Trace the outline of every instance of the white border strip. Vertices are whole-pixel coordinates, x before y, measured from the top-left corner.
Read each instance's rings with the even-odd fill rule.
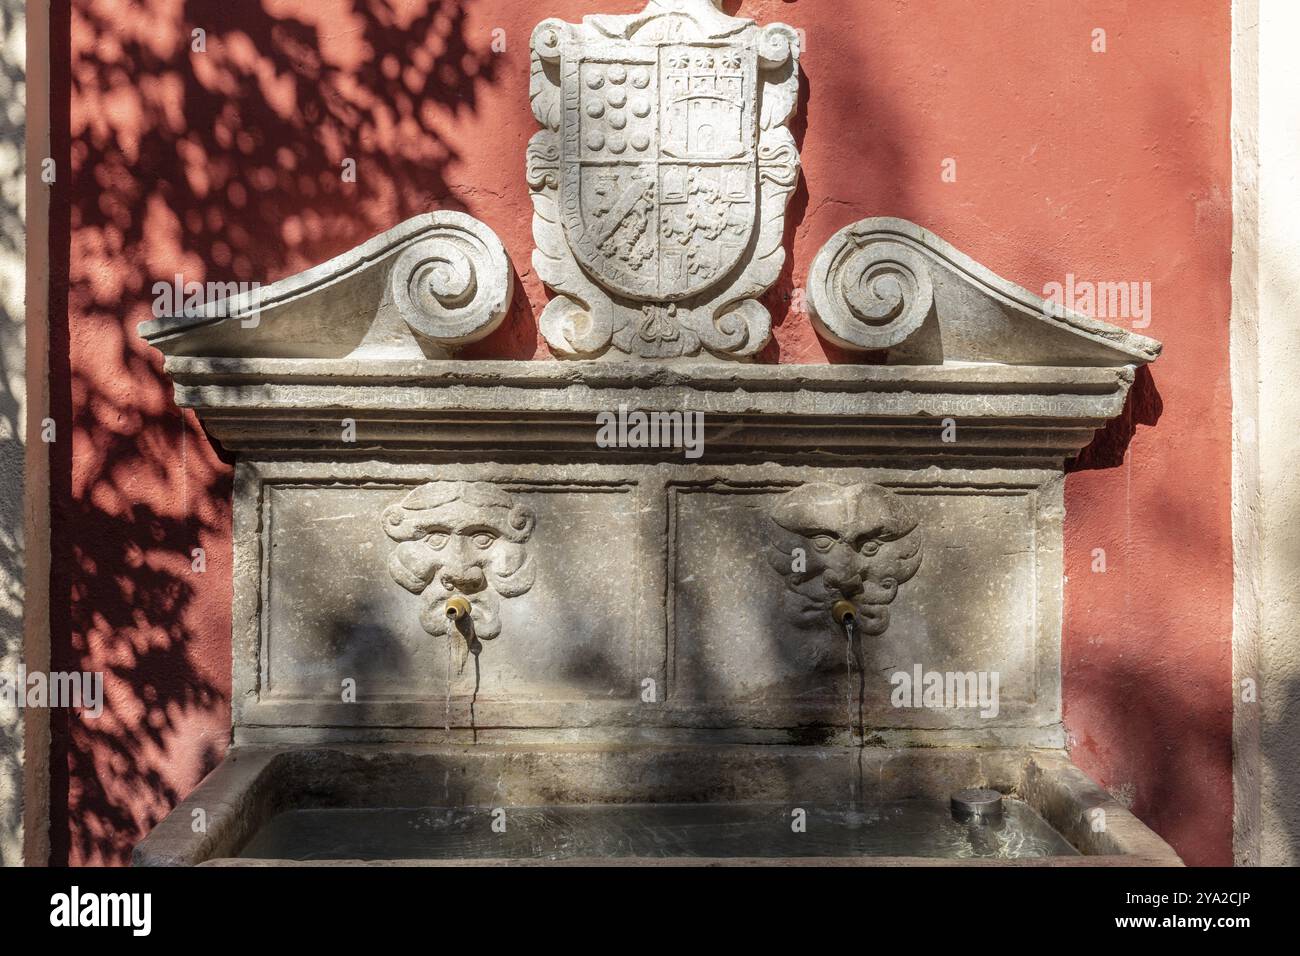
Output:
[[[1261,547],[1259,520],[1260,479],[1258,437],[1259,404],[1258,279],[1259,229],[1258,171],[1259,73],[1258,44],[1259,0],[1234,0],[1232,32],[1232,113],[1234,234],[1233,241],[1231,348],[1233,473],[1232,497],[1234,568],[1233,670],[1233,702],[1234,861],[1238,866],[1259,864],[1259,821],[1260,709],[1258,703],[1244,703],[1240,691],[1245,680],[1258,680]]]

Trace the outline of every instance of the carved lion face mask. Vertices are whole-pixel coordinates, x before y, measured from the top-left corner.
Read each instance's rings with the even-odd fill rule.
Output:
[[[849,601],[856,608],[859,632],[875,637],[885,633],[890,623],[889,607],[901,586],[915,575],[922,561],[920,534],[916,533],[917,523],[899,497],[876,485],[809,484],[786,493],[770,512],[776,527],[776,550],[770,553],[771,566],[782,575],[795,598],[797,620],[804,626],[819,626],[831,622],[830,609],[839,600]]]
[[[398,544],[387,562],[391,576],[404,588],[423,597],[419,623],[429,635],[444,636],[460,646],[460,666],[462,670],[476,639],[488,641],[500,635],[499,600],[524,594],[534,584],[535,568],[525,548],[536,521],[532,512],[494,484],[432,481],[415,489],[400,502],[387,508],[383,515],[384,531]],[[447,601],[457,595],[469,601],[469,621],[454,621],[447,615]]]

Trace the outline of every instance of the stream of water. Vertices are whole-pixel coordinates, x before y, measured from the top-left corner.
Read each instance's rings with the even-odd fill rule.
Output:
[[[849,813],[863,803],[865,790],[863,765],[865,742],[864,711],[865,685],[865,671],[855,619],[846,615],[842,624],[846,640],[846,698],[850,746],[855,757],[856,774],[851,774],[849,784]],[[858,675],[856,714],[856,724],[854,706],[852,680],[855,664]]]

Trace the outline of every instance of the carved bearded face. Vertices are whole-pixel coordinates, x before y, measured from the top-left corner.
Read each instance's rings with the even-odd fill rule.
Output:
[[[524,594],[533,584],[535,569],[525,547],[535,524],[534,514],[496,486],[487,483],[433,482],[420,486],[383,513],[383,527],[389,537],[398,542],[387,563],[392,577],[404,588],[422,597],[420,624],[431,635],[466,639],[465,655],[474,638],[490,641],[500,634],[499,600]],[[447,617],[446,600],[459,594],[470,602],[470,634]]]
[[[883,634],[890,624],[889,608],[902,584],[913,578],[922,561],[920,534],[916,534],[916,524],[899,497],[875,485],[810,484],[786,493],[770,513],[776,527],[776,550],[770,554],[772,566],[784,577],[793,599],[795,617],[802,626],[819,627],[831,623],[830,610],[835,601],[846,600],[856,606],[859,632],[873,637]]]

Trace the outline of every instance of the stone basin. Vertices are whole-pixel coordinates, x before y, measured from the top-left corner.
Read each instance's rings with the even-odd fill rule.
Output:
[[[1054,750],[727,745],[617,746],[480,744],[472,746],[234,747],[222,764],[135,849],[135,865],[492,865],[525,863],[635,865],[1181,865],[1174,851],[1059,752]],[[942,816],[950,793],[970,787],[989,787],[1009,796],[1007,825],[1032,846],[1027,857],[975,829],[967,847],[960,827]],[[385,857],[322,859],[323,847],[389,847]],[[423,830],[440,826],[458,831],[459,840],[444,844]],[[795,833],[794,812],[804,811],[806,830]],[[846,807],[860,786],[861,801]],[[492,830],[503,819],[507,834]],[[284,851],[269,859],[267,847]]]

